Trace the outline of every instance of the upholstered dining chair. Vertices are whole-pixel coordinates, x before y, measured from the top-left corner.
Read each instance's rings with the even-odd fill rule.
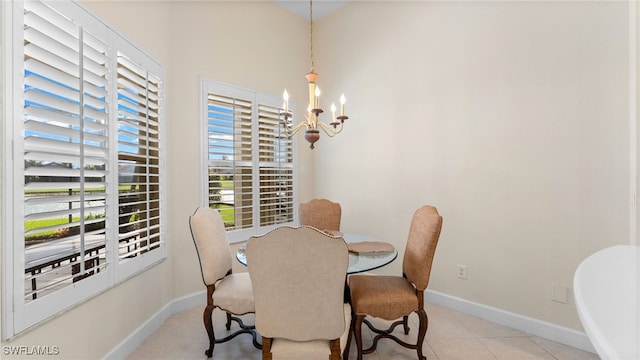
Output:
[[[203,316],[204,325],[208,335],[210,344],[205,353],[208,357],[212,357],[214,347],[216,343],[222,343],[230,340],[240,334],[247,333],[253,335],[253,345],[260,350],[261,346],[257,341],[257,336],[254,325],[245,325],[242,319],[236,316],[254,313],[254,305],[253,294],[249,274],[245,272],[239,273],[232,273],[232,258],[226,235],[225,226],[221,216],[217,211],[207,207],[199,207],[189,219],[190,228],[199,259],[203,281],[207,289],[207,303]],[[230,330],[232,320],[238,323],[240,329],[221,339],[215,338],[212,320],[212,315],[214,308],[219,308],[227,314],[226,329]]]
[[[327,234],[315,228],[303,226],[294,228],[285,226],[276,229],[264,235],[249,238],[246,250],[248,268],[252,283],[256,306],[255,319],[256,328],[262,337],[263,359],[283,359],[300,360],[327,359],[336,360],[340,359],[349,333],[351,310],[349,304],[344,304],[344,290],[348,264],[348,250],[343,238]]]
[[[363,354],[368,354],[375,351],[378,341],[383,338],[390,338],[405,347],[417,350],[418,360],[426,359],[422,352],[422,348],[428,325],[428,319],[424,306],[424,291],[428,286],[432,264],[442,225],[442,218],[435,207],[426,205],[420,208],[414,213],[410,227],[402,265],[403,276],[353,275],[348,280],[351,296],[351,303],[354,316],[352,321],[353,333],[355,337],[358,354],[356,359],[361,360]],[[409,333],[408,316],[414,312],[418,313],[419,325],[416,344],[410,344],[400,339],[392,333],[396,326],[402,324],[405,336]],[[363,350],[361,326],[364,322],[375,334],[372,345],[368,348]],[[388,320],[399,320],[392,323],[388,329],[384,330],[377,329],[364,317],[373,317]],[[348,356],[348,350],[352,335],[351,331],[346,345],[345,360]]]
[[[340,232],[341,212],[341,204],[325,199],[313,199],[308,202],[299,204],[299,215],[300,225],[305,225],[314,227],[321,230],[326,230]]]

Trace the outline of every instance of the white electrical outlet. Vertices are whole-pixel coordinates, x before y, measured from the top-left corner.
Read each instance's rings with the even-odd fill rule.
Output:
[[[552,283],[552,301],[553,301],[566,304],[568,299],[568,287],[560,284]]]
[[[468,275],[467,274],[467,266],[458,264],[457,267],[457,277],[460,279],[466,280]]]

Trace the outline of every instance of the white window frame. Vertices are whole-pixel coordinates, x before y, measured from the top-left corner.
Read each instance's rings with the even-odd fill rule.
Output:
[[[2,224],[2,340],[8,339],[38,324],[87,300],[162,261],[166,258],[165,228],[166,223],[164,211],[160,216],[159,247],[135,257],[120,261],[118,255],[118,136],[117,65],[118,50],[125,54],[140,67],[160,78],[158,120],[159,188],[164,189],[165,179],[164,151],[165,135],[164,94],[162,89],[164,80],[164,68],[161,64],[125,38],[75,1],[42,1],[47,5],[108,44],[108,94],[107,98],[109,118],[108,123],[109,145],[106,195],[107,199],[105,260],[107,265],[97,273],[32,301],[25,301],[24,212],[24,190],[23,129],[24,105],[23,42],[24,6],[27,1],[3,1],[1,5],[2,31],[2,114],[3,118],[0,141],[3,146],[0,153],[2,182],[1,187]],[[160,191],[159,208],[164,209],[165,198],[164,191]]]
[[[201,155],[200,164],[201,174],[200,178],[201,206],[209,206],[208,155],[208,118],[207,109],[209,92],[236,98],[246,98],[252,102],[252,151],[253,179],[252,183],[253,203],[252,220],[254,224],[251,228],[227,231],[229,242],[234,243],[245,241],[251,236],[262,234],[284,225],[294,226],[298,224],[298,196],[297,151],[298,147],[295,138],[291,138],[292,145],[292,179],[293,185],[292,208],[292,217],[290,222],[264,226],[260,225],[259,193],[260,183],[258,154],[259,149],[258,126],[258,105],[263,104],[280,108],[282,97],[217,81],[212,79],[200,77],[200,98],[199,102],[200,124],[200,141]],[[295,108],[295,102],[290,101],[290,108]]]

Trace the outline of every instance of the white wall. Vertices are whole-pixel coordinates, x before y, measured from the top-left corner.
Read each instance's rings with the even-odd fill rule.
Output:
[[[581,329],[570,288],[575,269],[584,257],[610,245],[630,242],[630,160],[628,3],[620,2],[376,2],[354,1],[317,24],[316,66],[329,97],[342,90],[347,94],[349,118],[345,132],[317,148],[315,195],[342,202],[344,231],[370,232],[403,248],[413,210],[423,204],[434,204],[445,218],[430,285],[433,290],[570,328]],[[552,284],[570,287],[567,304],[551,301]],[[468,265],[468,280],[456,279],[456,264]],[[380,272],[400,273],[401,259]]]

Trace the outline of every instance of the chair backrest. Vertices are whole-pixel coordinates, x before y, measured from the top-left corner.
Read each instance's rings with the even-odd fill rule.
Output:
[[[226,276],[232,266],[232,260],[231,251],[228,242],[224,222],[221,216],[217,211],[207,207],[199,207],[193,215],[189,217],[189,222],[193,240],[195,244],[200,263],[203,280],[206,285],[214,284],[218,280]]]
[[[403,260],[403,272],[411,283],[413,283],[417,290],[422,291],[427,288],[429,281],[432,264],[442,225],[442,218],[435,207],[427,205],[416,210],[412,219]]]
[[[295,228],[284,226],[276,229],[264,235],[250,238],[247,245],[247,263],[252,283],[255,303],[255,327],[261,335],[272,338],[284,338],[297,341],[306,341],[318,339],[330,340],[339,338],[344,332],[346,327],[343,307],[345,283],[348,265],[348,250],[343,238],[326,234],[314,228],[304,226]]]
[[[299,209],[300,225],[305,225],[314,227],[321,230],[325,230],[340,231],[341,213],[341,205],[326,199],[313,199],[308,202],[299,204]]]

